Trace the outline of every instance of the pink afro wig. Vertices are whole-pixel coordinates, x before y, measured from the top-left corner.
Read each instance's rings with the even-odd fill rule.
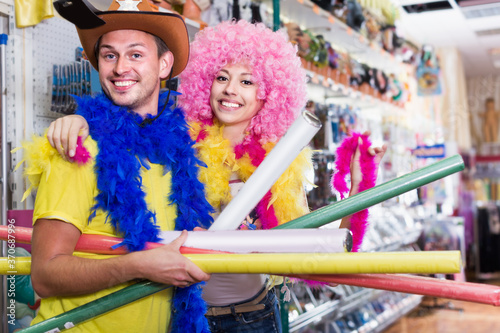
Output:
[[[248,140],[252,137],[263,143],[279,140],[296,118],[306,102],[306,87],[305,72],[301,67],[301,63],[296,53],[296,48],[289,42],[286,32],[282,31],[273,32],[262,24],[252,24],[245,21],[220,22],[217,26],[206,28],[198,33],[191,45],[190,59],[186,68],[180,76],[179,97],[179,105],[183,108],[188,120],[209,124],[213,123],[213,115],[210,105],[210,94],[212,83],[220,69],[230,63],[244,63],[252,69],[253,79],[259,86],[257,97],[264,101],[263,107],[253,119],[247,129],[250,135],[244,140]]]

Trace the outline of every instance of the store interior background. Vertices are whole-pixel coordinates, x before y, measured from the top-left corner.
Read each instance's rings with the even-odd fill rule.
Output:
[[[379,19],[392,17],[394,28],[386,31],[391,37],[395,35],[408,43],[407,48],[391,49],[380,36],[369,36],[364,30],[351,27],[322,0],[280,0],[280,26],[294,39],[293,27],[298,26],[302,34],[307,30],[313,39],[319,35],[337,52],[337,67],[320,64],[309,49],[304,51],[303,64],[308,73],[309,109],[323,121],[323,128],[310,144],[317,150],[314,160],[316,188],[309,188],[308,198],[311,208],[316,209],[340,199],[330,191],[329,181],[335,159],[335,150],[347,130],[370,131],[374,145],[388,144],[389,148],[380,168],[378,183],[384,182],[458,153],[464,158],[466,167],[464,171],[387,201],[370,209],[370,226],[361,251],[394,251],[461,250],[465,269],[460,274],[436,276],[443,279],[492,283],[500,282],[500,217],[498,205],[500,194],[500,140],[486,141],[484,116],[487,99],[492,99],[497,115],[497,133],[500,126],[500,2],[488,0],[446,0],[442,1],[390,0],[358,0],[369,15]],[[34,133],[41,134],[51,121],[75,110],[63,81],[53,79],[74,67],[88,75],[77,91],[91,93],[99,90],[94,73],[84,61],[77,66],[79,40],[72,25],[57,17],[41,19],[36,23],[20,27],[16,1],[0,0],[0,32],[8,35],[5,56],[6,91],[2,94],[6,128],[2,136],[5,145],[8,188],[3,195],[5,209],[19,218],[33,207],[33,196],[20,201],[27,186],[21,172],[13,169],[22,159],[22,152],[9,153],[23,141]],[[282,304],[288,319],[285,329],[290,332],[382,332],[423,303],[423,296],[346,286],[314,288],[298,283],[291,286],[291,302]],[[388,86],[385,92],[371,80],[362,83],[362,65],[383,72]],[[435,79],[430,86],[419,86],[418,69],[426,61],[434,66]],[[263,21],[273,27],[273,3],[269,0],[257,1]],[[195,18],[186,18],[191,38],[203,25]],[[104,10],[110,5],[106,0],[93,0],[94,6]],[[28,293],[26,298],[17,302],[33,304],[35,296]],[[19,284],[29,284],[29,277],[19,277]],[[19,255],[29,253],[29,247],[19,248]],[[443,152],[434,157],[432,147]],[[24,219],[24,225],[31,225],[29,219]],[[34,312],[26,310],[26,319]]]

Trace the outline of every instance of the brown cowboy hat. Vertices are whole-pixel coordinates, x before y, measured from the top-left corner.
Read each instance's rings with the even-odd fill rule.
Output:
[[[187,29],[183,18],[176,13],[155,11],[147,0],[113,0],[108,11],[99,11],[85,0],[58,0],[54,4],[57,11],[66,19],[75,24],[83,48],[92,66],[97,69],[97,60],[95,54],[95,46],[99,38],[106,33],[117,30],[137,30],[146,32],[156,36],[163,40],[174,56],[174,62],[172,70],[172,78],[181,73],[187,63],[189,55],[189,41]]]

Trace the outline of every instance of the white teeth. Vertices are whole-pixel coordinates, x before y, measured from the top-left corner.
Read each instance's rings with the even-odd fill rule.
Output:
[[[124,87],[129,86],[135,83],[135,81],[115,81],[114,84],[119,87]]]
[[[234,103],[226,102],[222,101],[221,103],[223,106],[230,107],[234,108],[239,107],[242,105]]]

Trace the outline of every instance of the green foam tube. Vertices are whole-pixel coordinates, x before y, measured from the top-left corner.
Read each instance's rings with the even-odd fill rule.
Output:
[[[31,333],[58,332],[68,329],[80,323],[127,304],[160,291],[171,287],[172,286],[149,281],[142,281],[137,283],[83,305],[34,325],[19,331],[23,333]]]
[[[278,226],[273,229],[290,229],[317,228],[370,207],[379,203],[417,188],[452,174],[463,170],[464,166],[463,159],[457,154],[397,178],[364,191],[340,201],[321,208],[296,219]]]

